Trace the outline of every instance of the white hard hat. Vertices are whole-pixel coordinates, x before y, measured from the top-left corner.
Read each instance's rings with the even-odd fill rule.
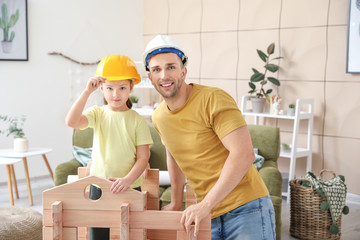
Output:
[[[165,53],[170,52],[177,54],[180,58],[185,66],[187,65],[188,59],[182,47],[178,41],[172,37],[167,35],[158,35],[150,41],[147,45],[145,51],[143,55],[143,62],[146,70],[149,71],[148,67],[148,63],[151,56],[161,53]]]

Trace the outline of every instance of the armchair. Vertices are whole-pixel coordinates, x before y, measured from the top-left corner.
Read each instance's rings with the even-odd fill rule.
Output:
[[[259,173],[263,180],[269,191],[270,195],[274,208],[275,212],[276,228],[276,234],[277,240],[281,240],[281,223],[282,191],[282,177],[280,172],[278,169],[277,161],[279,157],[280,153],[280,133],[279,128],[270,126],[256,125],[247,125],[251,136],[252,142],[254,148],[258,148],[258,153],[265,158],[263,165],[259,171]]]

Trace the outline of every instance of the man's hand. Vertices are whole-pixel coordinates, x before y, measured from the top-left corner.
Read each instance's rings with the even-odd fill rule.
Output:
[[[114,193],[119,193],[124,192],[130,187],[131,183],[130,181],[125,178],[109,178],[107,179],[113,182],[113,183],[110,189],[111,192]]]
[[[194,234],[195,238],[196,237],[198,233],[201,220],[203,219],[210,214],[211,209],[210,205],[203,201],[202,202],[195,204],[191,205],[187,208],[185,210],[182,215],[180,222],[183,226],[186,232],[189,233],[190,227],[192,223],[195,223]]]

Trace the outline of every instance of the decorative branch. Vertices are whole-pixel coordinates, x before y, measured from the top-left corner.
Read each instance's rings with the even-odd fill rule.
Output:
[[[96,62],[89,63],[85,62],[81,62],[73,59],[67,56],[62,54],[63,53],[55,52],[51,52],[47,54],[50,55],[59,55],[69,60],[78,64],[85,65],[97,65],[100,61],[100,60]]]

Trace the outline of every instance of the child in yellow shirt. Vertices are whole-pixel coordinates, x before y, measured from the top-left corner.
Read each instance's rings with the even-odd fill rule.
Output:
[[[82,129],[90,127],[94,129],[94,135],[92,157],[92,164],[90,170],[90,174],[109,179],[113,183],[110,190],[114,193],[120,193],[126,191],[129,187],[139,189],[142,180],[141,175],[147,167],[149,158],[149,145],[153,143],[149,129],[145,119],[136,112],[131,109],[132,105],[129,96],[135,84],[140,83],[140,76],[137,71],[136,66],[129,57],[121,55],[112,55],[104,57],[97,67],[96,76],[90,78],[85,89],[72,106],[66,118],[67,125],[73,128],[78,128]],[[107,105],[101,106],[94,106],[83,112],[84,108],[89,97],[99,86]],[[91,228],[89,234],[91,239],[108,239],[109,229]],[[90,190],[90,198],[95,197],[101,193],[96,187],[92,186]]]

